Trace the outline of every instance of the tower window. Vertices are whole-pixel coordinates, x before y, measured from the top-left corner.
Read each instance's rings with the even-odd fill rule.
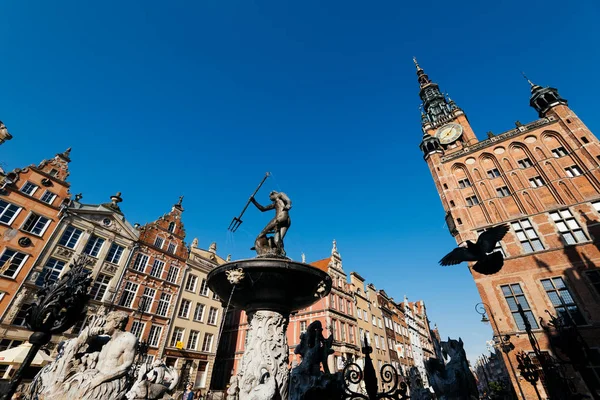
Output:
[[[552,153],[555,158],[559,158],[567,155],[567,153],[564,147],[563,148],[562,146],[555,149],[551,150]]]
[[[521,330],[525,330],[525,322],[518,311],[518,304],[520,304],[530,325],[534,329],[538,329],[538,324],[526,298],[521,288],[520,284],[516,283],[516,284],[505,285],[501,286],[501,289],[510,309],[518,329]]]
[[[583,136],[584,137],[581,137],[582,142],[585,144],[589,143],[589,139],[588,141],[587,137]]]
[[[541,280],[542,285],[555,309],[558,316],[568,323],[569,321],[577,325],[583,325],[586,323],[568,288],[561,277],[556,277],[554,278]]]
[[[543,245],[537,233],[532,225],[528,219],[523,219],[523,220],[512,222],[511,225],[524,250],[525,253],[531,253],[535,251],[545,250],[544,249]]]
[[[552,219],[555,223],[561,235],[564,242],[568,245],[570,245],[582,242],[587,241],[587,238],[579,224],[572,214],[570,210],[565,209],[559,211],[551,212],[550,215]]]
[[[458,181],[459,188],[466,188],[471,186],[471,184],[469,180],[467,179],[462,179]]]
[[[526,158],[518,161],[518,166],[519,164],[520,168],[527,168],[532,166],[531,160],[528,158]]]
[[[446,189],[448,189],[448,185],[447,184],[443,184],[443,188]]]
[[[451,201],[449,202],[451,207],[455,207],[455,202],[453,200],[449,200]]]
[[[502,187],[496,189],[496,190],[498,197],[505,197],[510,195],[510,192],[506,185]]]
[[[479,204],[479,201],[477,197],[475,196],[471,196],[466,198],[466,202],[469,207]]]
[[[582,173],[578,166],[575,165],[565,168],[566,175],[569,177],[571,177],[580,176]]]
[[[487,174],[488,178],[492,179],[500,176],[500,173],[498,169],[496,168],[493,169],[489,170],[488,169]]]
[[[58,175],[58,170],[54,168],[53,167],[49,173],[50,176],[55,177]]]
[[[565,121],[569,124],[572,122],[570,121],[572,120],[568,119]]]
[[[459,218],[457,218],[457,223],[458,225],[462,225],[462,220]]]
[[[176,225],[175,222],[171,222],[168,227],[168,231],[170,232],[174,232],[175,230]]]
[[[537,177],[531,178],[529,180],[531,187],[535,188],[540,187],[544,185],[544,181],[543,180],[540,176],[535,176]]]

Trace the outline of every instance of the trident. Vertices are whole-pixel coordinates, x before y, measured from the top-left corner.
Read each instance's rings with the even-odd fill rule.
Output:
[[[236,232],[236,231],[243,221],[241,219],[244,213],[248,207],[252,199],[257,193],[263,184],[266,180],[271,174],[267,172],[262,180],[252,195],[251,195],[243,209],[238,217],[234,217],[230,224],[228,229],[232,232]]]

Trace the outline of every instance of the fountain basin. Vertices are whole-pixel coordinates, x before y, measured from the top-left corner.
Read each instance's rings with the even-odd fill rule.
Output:
[[[208,274],[207,281],[209,288],[220,297],[221,301],[227,304],[231,296],[230,305],[247,311],[260,310],[269,310],[287,314],[308,307],[330,292],[332,283],[331,277],[325,272],[310,265],[286,259],[268,258],[256,258],[231,262],[217,267]],[[228,279],[228,275],[240,269],[244,272],[244,277],[236,284],[233,292],[234,284]]]

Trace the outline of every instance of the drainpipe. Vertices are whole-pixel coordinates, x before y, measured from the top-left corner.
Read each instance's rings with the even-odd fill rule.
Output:
[[[34,260],[32,268],[27,275],[20,284],[11,300],[0,317],[0,321],[4,322],[3,321],[6,313],[9,311],[13,304],[15,299],[17,298],[17,294],[21,291],[31,272],[37,261],[39,261],[46,253],[51,242],[55,239],[58,229],[62,222],[66,217],[70,215],[68,212],[68,206],[62,207],[62,205],[58,215],[62,215],[49,238],[44,245],[41,252],[39,256]]]

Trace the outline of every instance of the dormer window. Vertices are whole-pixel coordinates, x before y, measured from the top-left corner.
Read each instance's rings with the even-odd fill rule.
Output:
[[[58,175],[58,170],[54,168],[49,172],[49,174],[50,176],[55,177]]]
[[[168,227],[168,231],[172,233],[175,231],[176,226],[175,222],[171,222]]]

